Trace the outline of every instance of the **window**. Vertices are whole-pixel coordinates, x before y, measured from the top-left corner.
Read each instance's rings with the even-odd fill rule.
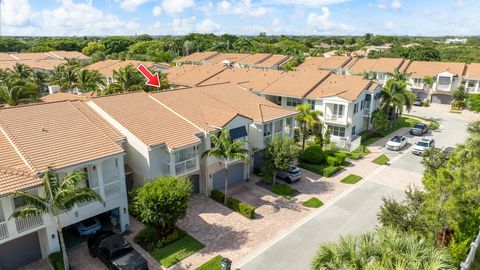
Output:
[[[4,216],[1,203],[0,204],[0,223],[5,221],[5,216]]]
[[[421,84],[423,81],[423,79],[419,78],[414,78],[413,80],[414,84]]]
[[[181,150],[182,151],[175,152],[175,163],[183,162],[183,161],[191,159],[195,157],[196,156],[196,152],[195,147],[189,147],[189,148]]]
[[[360,109],[363,110],[364,108],[364,102],[362,99],[361,104],[361,105]]]
[[[311,109],[315,109],[315,100],[308,100],[308,103],[312,104],[311,105]]]
[[[474,88],[475,86],[475,81],[468,81],[467,83],[467,87],[470,88]]]
[[[296,107],[297,105],[301,105],[302,103],[303,102],[299,99],[293,98],[287,98],[286,101],[286,105],[290,107]]]
[[[21,197],[14,197],[13,200],[15,209],[19,209],[24,208],[22,207],[26,206],[26,204],[25,200]]]
[[[265,124],[264,127],[264,137],[269,136],[272,134],[273,123],[267,123],[269,124]]]
[[[377,73],[376,75],[376,79],[379,80],[384,80],[385,76],[385,74],[381,73]]]
[[[438,80],[438,84],[441,85],[450,85],[451,81],[451,78],[449,77],[439,77]]]
[[[331,135],[340,137],[344,137],[345,135],[345,127],[333,126],[329,125],[328,128],[331,133]]]
[[[275,133],[277,133],[282,132],[283,128],[283,120],[277,120],[275,123]]]
[[[354,106],[354,113],[355,115],[358,111],[358,103],[355,103]]]
[[[353,126],[352,129],[352,136],[356,134],[356,126]]]
[[[335,104],[334,103],[333,110],[333,115],[338,116],[343,116],[344,106],[345,105]]]

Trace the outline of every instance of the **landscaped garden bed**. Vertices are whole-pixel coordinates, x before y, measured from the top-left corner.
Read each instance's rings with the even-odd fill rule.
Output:
[[[218,255],[216,256],[200,266],[195,269],[196,270],[221,270],[221,261],[223,258],[222,256]]]
[[[387,163],[391,160],[385,155],[383,154],[381,155],[372,161],[374,163],[380,165],[384,165],[389,164]]]
[[[363,177],[353,174],[351,174],[341,180],[342,183],[351,184],[355,184],[359,181],[363,179]]]
[[[299,167],[300,167],[325,177],[330,177],[334,175],[339,171],[344,168],[350,165],[352,163],[347,162],[346,159],[349,155],[346,153],[339,152],[332,150],[327,150],[323,151],[321,147],[317,145],[313,145],[306,148],[301,155],[300,160]]]
[[[319,199],[315,197],[313,197],[308,200],[302,203],[303,206],[310,208],[317,208],[321,207],[324,203]]]
[[[408,117],[403,117],[403,116],[396,119],[395,119],[389,128],[378,130],[377,132],[373,132],[369,130],[363,131],[359,134],[362,138],[366,138],[365,144],[370,145],[374,143],[382,138],[387,136],[393,132],[401,128],[408,127],[412,127],[417,124],[420,123],[420,120]]]
[[[255,207],[247,203],[241,201],[232,197],[227,197],[227,202],[226,206],[244,216],[248,218],[253,219],[255,216]],[[211,195],[210,197],[214,200],[222,204],[224,203],[225,196],[224,193],[218,190],[212,190]]]

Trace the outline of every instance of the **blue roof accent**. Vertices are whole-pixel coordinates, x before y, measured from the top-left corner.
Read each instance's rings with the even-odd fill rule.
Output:
[[[248,135],[246,130],[245,126],[242,126],[237,128],[231,129],[229,130],[230,136],[231,139],[234,140],[239,138],[246,137]]]

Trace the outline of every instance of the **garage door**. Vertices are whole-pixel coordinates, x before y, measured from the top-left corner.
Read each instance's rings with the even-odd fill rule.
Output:
[[[452,97],[448,95],[440,94],[433,94],[432,97],[432,103],[446,104],[450,104],[452,100]]]
[[[236,164],[229,167],[229,171],[228,184],[230,185],[237,182],[244,180],[244,168],[245,164],[243,163],[239,163],[241,164]],[[226,171],[222,170],[214,174],[213,179],[213,188],[216,189],[221,189],[225,187],[225,172]]]
[[[37,232],[24,236],[0,245],[0,270],[12,270],[17,269],[23,266],[42,258],[39,240]]]
[[[194,194],[198,194],[200,191],[200,176],[199,174],[195,174],[190,176],[190,180],[192,184],[192,189]]]

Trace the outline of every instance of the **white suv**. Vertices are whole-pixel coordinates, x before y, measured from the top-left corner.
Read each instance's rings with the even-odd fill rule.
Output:
[[[434,148],[435,146],[435,141],[432,136],[428,136],[424,137],[414,145],[412,149],[412,153],[416,155],[422,155],[427,149]]]

